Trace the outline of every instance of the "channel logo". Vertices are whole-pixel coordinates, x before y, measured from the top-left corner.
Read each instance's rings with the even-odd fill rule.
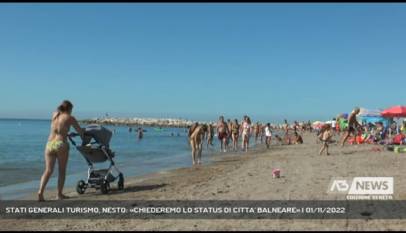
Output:
[[[348,199],[391,199],[394,192],[394,181],[393,177],[355,177],[353,178],[333,178],[330,183],[328,193],[333,194],[346,194]]]

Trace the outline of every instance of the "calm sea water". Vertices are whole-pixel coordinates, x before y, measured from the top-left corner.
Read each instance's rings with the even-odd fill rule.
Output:
[[[36,192],[38,188],[41,175],[44,169],[44,151],[50,129],[50,121],[42,120],[0,120],[0,199],[14,199],[19,198],[29,193]],[[116,154],[114,160],[118,168],[124,173],[125,177],[143,175],[175,168],[191,166],[192,162],[190,148],[187,138],[187,132],[181,128],[162,128],[162,130],[155,128],[148,127],[144,128],[146,131],[142,140],[136,139],[136,132],[129,132],[128,127],[120,126],[105,126],[114,132],[111,140],[110,147]],[[86,178],[87,174],[87,165],[81,154],[71,145],[65,186],[74,186],[78,180]],[[208,150],[203,149],[203,162],[209,162],[212,155],[219,151],[219,146],[215,137],[214,143],[214,147]],[[49,189],[54,189],[56,186],[58,170],[56,165],[54,173],[47,187]],[[97,164],[99,168],[107,168],[109,164],[107,161],[105,164]],[[175,136],[170,136],[172,132]]]

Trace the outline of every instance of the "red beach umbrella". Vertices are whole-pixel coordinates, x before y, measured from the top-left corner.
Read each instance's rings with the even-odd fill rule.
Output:
[[[381,113],[383,117],[393,118],[394,117],[406,117],[406,106],[396,106],[386,109]]]

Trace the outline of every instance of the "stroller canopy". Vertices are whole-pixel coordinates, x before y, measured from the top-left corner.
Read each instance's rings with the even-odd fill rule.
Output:
[[[85,129],[85,136],[83,142],[83,144],[86,144],[90,143],[91,139],[93,138],[96,142],[100,144],[108,147],[112,136],[112,132],[106,128],[100,125],[94,124],[90,124],[92,125],[88,125]]]

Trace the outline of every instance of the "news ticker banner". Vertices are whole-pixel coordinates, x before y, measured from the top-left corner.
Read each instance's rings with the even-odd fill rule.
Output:
[[[0,219],[110,219],[114,218],[121,219],[406,219],[406,201],[391,200],[381,201],[348,200],[338,201],[217,201],[175,201],[171,200],[165,201],[161,200],[153,201],[85,201],[66,200],[62,201],[49,201],[45,202],[29,201],[0,201]]]

